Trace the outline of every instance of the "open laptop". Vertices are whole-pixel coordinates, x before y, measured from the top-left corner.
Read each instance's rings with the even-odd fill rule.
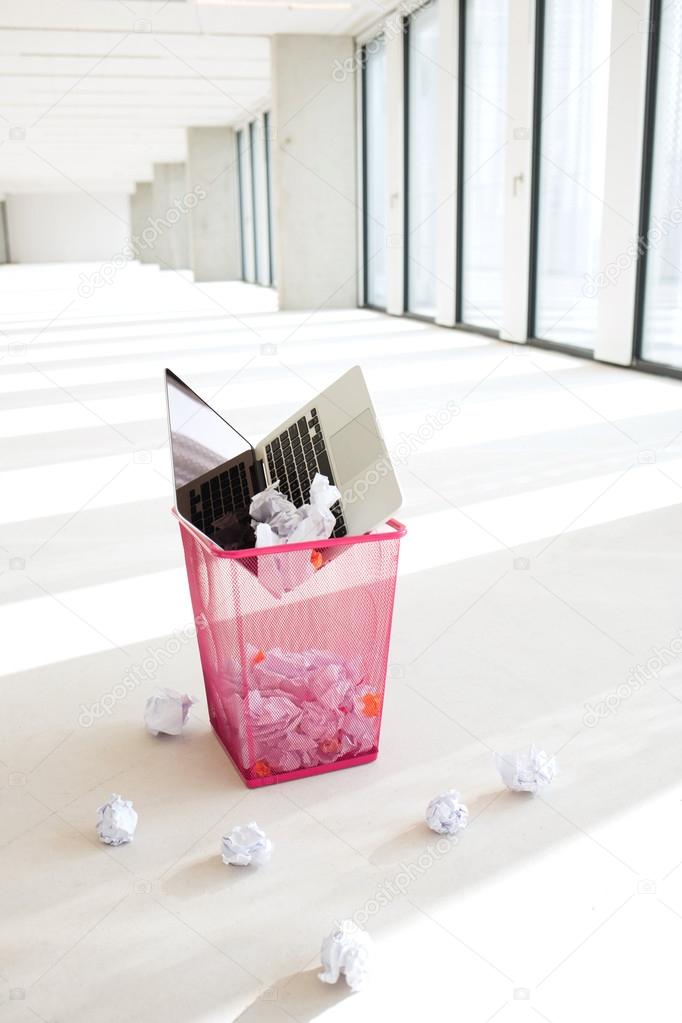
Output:
[[[297,506],[308,502],[312,479],[318,471],[338,487],[343,497],[332,509],[336,519],[333,537],[364,534],[391,516],[401,505],[402,497],[360,367],[356,365],[252,447],[242,435],[168,368],[165,372],[168,419],[177,509],[180,515],[221,546],[227,546],[225,535],[232,536],[228,546],[250,546],[253,541],[241,543],[237,521],[246,530],[250,529],[248,511],[252,497],[272,483]],[[231,533],[226,534],[225,523],[230,523]]]

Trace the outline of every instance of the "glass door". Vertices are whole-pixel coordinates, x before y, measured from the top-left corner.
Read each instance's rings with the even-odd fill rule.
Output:
[[[531,303],[531,336],[582,350],[594,350],[597,324],[597,298],[590,283],[599,270],[605,168],[611,2],[607,0],[538,0],[537,11],[539,56],[536,105],[534,180],[534,211],[535,229],[532,277],[535,285]]]

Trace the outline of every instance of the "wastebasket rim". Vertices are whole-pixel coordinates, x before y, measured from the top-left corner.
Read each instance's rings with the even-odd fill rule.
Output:
[[[406,526],[393,517],[385,523],[391,531],[376,533],[369,533],[351,537],[330,538],[325,540],[312,541],[267,547],[249,548],[232,551],[223,550],[186,520],[181,517],[176,508],[172,507],[171,512],[177,519],[181,529],[191,534],[211,556],[232,559],[242,559],[277,553],[281,554],[288,551],[311,550],[333,547],[342,547],[357,543],[402,539],[407,534]]]

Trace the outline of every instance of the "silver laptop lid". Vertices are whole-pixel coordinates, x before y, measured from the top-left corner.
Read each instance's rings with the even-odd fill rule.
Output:
[[[176,490],[214,470],[237,457],[251,451],[251,446],[245,438],[170,370],[166,369],[165,373],[169,430],[174,480]]]

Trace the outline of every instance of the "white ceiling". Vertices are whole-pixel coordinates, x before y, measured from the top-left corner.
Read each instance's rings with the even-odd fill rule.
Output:
[[[241,123],[267,105],[270,89],[270,36],[276,33],[309,33],[332,34],[348,32],[371,11],[382,14],[377,0],[119,0],[0,0],[0,194],[74,191],[132,191],[136,181],[151,181],[153,162],[183,160],[186,155],[186,126]]]

